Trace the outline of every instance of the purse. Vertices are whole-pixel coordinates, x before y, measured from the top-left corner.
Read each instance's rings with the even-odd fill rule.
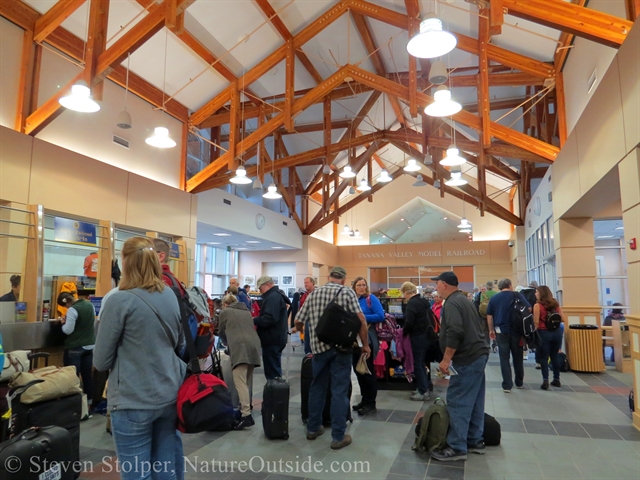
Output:
[[[362,354],[359,359],[356,366],[356,372],[363,375],[370,375],[372,374],[368,367],[367,362],[366,354]]]
[[[19,372],[14,374],[9,385],[12,389],[18,387],[23,386],[35,380],[43,380],[45,381],[34,384],[22,393],[20,399],[22,403],[29,404],[59,398],[78,393],[82,393],[80,386],[80,380],[77,375],[75,366],[58,367],[56,366],[50,366],[27,372]]]
[[[16,351],[5,353],[4,358],[4,362],[1,374],[0,375],[0,382],[8,381],[15,373],[29,370],[30,366],[30,362],[28,358],[30,351],[26,350],[16,350]]]

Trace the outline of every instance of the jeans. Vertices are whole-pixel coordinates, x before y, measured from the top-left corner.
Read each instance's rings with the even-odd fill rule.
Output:
[[[78,347],[76,348],[64,350],[63,359],[64,366],[75,366],[77,375],[82,378],[83,391],[87,396],[88,403],[91,403],[93,399],[93,377],[92,373],[93,357],[93,350],[87,350],[82,347]]]
[[[307,355],[312,353],[310,342],[310,335],[306,333],[305,332],[304,339],[304,354]]]
[[[322,425],[322,415],[327,395],[328,385],[331,380],[331,418],[332,440],[338,442],[342,441],[345,435],[350,404],[348,392],[351,381],[352,353],[341,352],[334,348],[314,355],[312,360],[313,378],[309,395],[309,416],[307,424],[307,432],[316,433]]]
[[[549,367],[548,362],[550,356],[553,369],[553,376],[554,380],[559,380],[560,376],[560,363],[558,353],[561,347],[562,341],[562,330],[559,328],[553,331],[543,330],[538,330],[541,338],[541,344],[539,348],[539,357],[542,376],[544,381],[548,381],[549,377]]]
[[[414,373],[416,381],[418,393],[423,395],[428,391],[429,383],[429,379],[426,372],[425,366],[427,363],[427,352],[429,345],[426,333],[409,336],[413,355],[414,369]]]
[[[523,355],[523,348],[520,344],[521,337],[516,335],[497,333],[496,337],[498,346],[501,371],[503,380],[502,383],[502,388],[506,390],[511,390],[513,386],[512,372],[509,361],[510,353],[512,358],[515,374],[515,384],[518,388],[523,385],[524,372]]]
[[[184,452],[182,440],[180,431],[176,430],[175,433],[176,436],[175,441],[175,476],[176,480],[184,480],[185,468]]]
[[[376,406],[376,401],[378,389],[377,384],[377,379],[375,373],[375,368],[373,364],[373,355],[369,356],[366,361],[368,367],[372,375],[365,374],[365,375],[359,373],[355,370],[362,354],[361,348],[354,348],[352,360],[354,371],[359,384],[362,397],[362,405]]]
[[[268,345],[262,347],[262,354],[264,374],[267,380],[271,380],[282,376],[281,358],[285,345]]]
[[[176,433],[177,411],[175,403],[162,408],[145,410],[111,410],[111,419],[113,436],[121,472],[121,480],[176,480],[176,461],[178,437]]]
[[[467,445],[475,445],[483,441],[485,393],[485,369],[488,359],[488,355],[483,355],[469,365],[459,365],[453,360],[452,364],[458,375],[451,375],[449,385],[446,396],[447,400],[447,409],[450,417],[449,424],[449,431],[447,435],[447,444],[456,451],[467,453]]]

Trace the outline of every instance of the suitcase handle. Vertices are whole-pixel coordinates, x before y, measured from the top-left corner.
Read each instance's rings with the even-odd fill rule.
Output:
[[[44,382],[44,379],[36,379],[24,385],[11,388],[6,396],[12,400],[15,398],[19,399],[20,397],[27,389],[36,384]]]
[[[45,359],[45,367],[47,367],[48,366],[50,353],[46,352],[38,352],[36,353],[32,353],[27,356],[31,363],[34,359],[43,358]]]

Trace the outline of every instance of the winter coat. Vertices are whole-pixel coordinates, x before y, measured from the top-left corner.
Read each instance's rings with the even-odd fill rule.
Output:
[[[261,351],[260,340],[256,332],[250,312],[244,303],[238,302],[226,307],[220,312],[219,319],[219,334],[223,340],[228,346],[232,368],[242,364],[248,364],[256,367],[260,367]]]

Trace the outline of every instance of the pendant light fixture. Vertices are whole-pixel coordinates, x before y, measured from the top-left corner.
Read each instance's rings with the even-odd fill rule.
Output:
[[[428,13],[420,24],[420,32],[411,38],[407,45],[407,50],[410,55],[420,58],[434,58],[442,56],[452,51],[455,47],[457,43],[456,37],[448,31],[443,30],[442,21],[433,13]]]
[[[462,174],[461,170],[459,166],[451,167],[450,174],[451,172],[451,178],[445,182],[446,185],[451,186],[460,186],[465,185],[469,182],[462,178]]]
[[[176,142],[169,137],[169,132],[167,128],[163,126],[159,126],[154,129],[154,134],[145,140],[146,144],[159,148],[172,148],[176,146]],[[163,79],[162,102],[162,109],[161,118],[165,111],[165,101],[166,79],[166,66],[167,60],[168,38],[168,30],[165,31],[165,51],[164,64]]]
[[[434,164],[433,163],[433,158],[431,154],[428,151],[425,153],[423,162],[426,166]]]
[[[382,170],[378,178],[377,179],[378,182],[385,183],[392,181],[392,179],[389,175],[387,170]]]
[[[420,174],[418,174],[416,178],[416,182],[412,185],[415,187],[420,187],[428,185],[426,184],[428,183],[424,182],[423,176]]]
[[[367,183],[366,179],[362,178],[359,185],[356,189],[357,190],[361,192],[367,191],[371,190],[371,188]]]
[[[408,158],[410,159],[407,161],[407,165],[402,169],[406,172],[412,172],[419,171],[421,167],[417,164],[416,160],[412,158]]]
[[[345,165],[342,172],[338,175],[342,178],[352,178],[356,176],[356,175],[352,170],[351,166],[347,165]]]
[[[439,85],[443,84],[447,81],[448,77],[448,73],[447,68],[445,64],[442,60],[438,60],[433,62],[430,69],[428,78],[429,82],[435,85]]]
[[[91,92],[87,84],[84,80],[78,80],[71,88],[71,94],[60,98],[59,103],[64,107],[70,110],[83,113],[93,113],[100,110],[100,105],[91,98]]]
[[[263,198],[272,199],[278,199],[282,198],[282,195],[278,193],[276,185],[272,182],[268,187],[267,192],[263,194]]]
[[[472,229],[470,228],[467,228],[459,230],[460,233],[468,233],[466,234],[472,233]]]
[[[347,223],[346,225],[345,223],[345,227],[344,225],[342,233],[344,235],[349,235],[350,233],[350,228]]]
[[[460,224],[456,227],[462,229],[470,228],[472,226],[464,216],[463,217]]]
[[[130,67],[130,52],[127,58],[127,70],[126,75],[125,88],[124,109],[119,114],[117,118],[116,124],[118,128],[125,129],[130,129],[132,126],[132,119],[130,114],[126,109],[128,94],[129,77]]]
[[[461,104],[451,99],[451,91],[444,85],[440,85],[434,94],[434,102],[427,106],[424,111],[428,116],[439,117],[450,116],[459,112],[462,108]]]
[[[245,169],[243,165],[242,164],[237,167],[237,168],[235,172],[235,176],[230,179],[230,182],[236,184],[248,184],[252,183],[251,179],[247,177],[247,174]]]
[[[324,175],[328,175],[331,174],[331,169],[329,165],[325,163],[322,170]]]
[[[350,186],[348,193],[351,195],[355,194],[356,192],[355,188],[352,186]]]
[[[457,149],[455,145],[451,145],[446,152],[446,157],[438,162],[444,166],[456,166],[461,165],[466,163],[466,159],[460,156],[458,148]]]

